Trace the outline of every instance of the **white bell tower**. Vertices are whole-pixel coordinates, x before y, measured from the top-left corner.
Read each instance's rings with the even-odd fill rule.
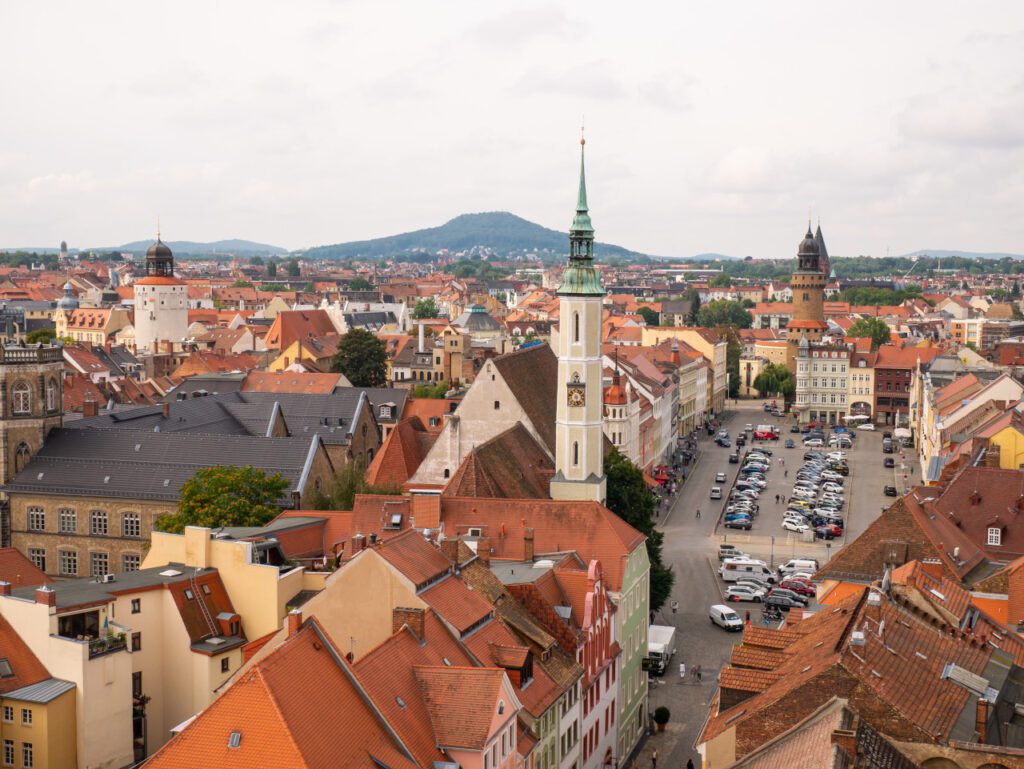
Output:
[[[592,500],[604,503],[606,499],[606,481],[603,468],[603,402],[601,334],[603,290],[593,260],[594,233],[588,211],[585,183],[583,148],[585,140],[581,138],[581,163],[577,209],[570,232],[570,258],[559,290],[560,308],[557,356],[559,376],[556,428],[556,471],[550,484],[551,498],[562,500]]]

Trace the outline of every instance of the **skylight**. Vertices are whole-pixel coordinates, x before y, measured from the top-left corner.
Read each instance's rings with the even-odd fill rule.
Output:
[[[232,749],[236,749],[240,747],[241,738],[242,734],[238,731],[234,731],[230,733],[228,747]]]

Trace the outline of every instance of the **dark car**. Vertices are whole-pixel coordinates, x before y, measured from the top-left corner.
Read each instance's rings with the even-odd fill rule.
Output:
[[[882,433],[883,439],[891,439],[893,434],[889,431],[885,431]]]
[[[779,588],[792,591],[802,596],[812,597],[816,595],[816,590],[803,581],[797,580],[784,580],[779,584]]]
[[[895,461],[893,457],[886,457],[884,460],[884,468],[894,468],[895,464]]]
[[[795,446],[793,439],[787,439],[785,442],[785,448],[790,449],[794,448]]]
[[[790,431],[792,433],[800,433],[801,431],[800,425],[795,423],[791,426]]]
[[[816,539],[831,540],[842,536],[843,530],[837,526],[832,524],[822,524],[824,525],[815,526],[814,530]]]
[[[743,519],[737,519],[724,522],[723,527],[728,528],[739,529],[749,531],[752,527],[752,522],[748,517]]]
[[[747,442],[746,436],[742,434],[737,437],[736,442],[736,446],[739,447],[745,446]]]
[[[729,463],[739,463],[739,456],[738,452],[734,452],[730,454],[728,459]]]
[[[887,496],[895,497],[899,495],[898,494],[896,487],[891,485],[884,486],[884,494]]]
[[[787,612],[792,608],[804,608],[804,604],[799,601],[790,598],[786,596],[769,594],[762,599],[762,605],[765,607],[772,607]]]
[[[806,605],[809,601],[809,596],[803,595],[792,590],[776,587],[768,594],[773,596],[786,597],[797,601],[802,605]]]

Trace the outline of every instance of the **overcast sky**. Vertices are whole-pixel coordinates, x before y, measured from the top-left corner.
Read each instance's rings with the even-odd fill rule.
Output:
[[[598,239],[653,254],[684,255],[712,251],[735,255],[786,256],[794,254],[810,210],[821,222],[832,253],[886,255],[927,247],[1024,253],[1024,2],[716,2],[604,3],[315,1],[291,2],[51,2],[0,4],[3,35],[0,107],[0,246],[112,245],[152,236],[159,213],[166,239],[210,240],[239,237],[292,248],[376,237],[436,225],[462,212],[507,210],[549,227],[567,230],[574,208],[580,120],[585,114],[589,197]]]

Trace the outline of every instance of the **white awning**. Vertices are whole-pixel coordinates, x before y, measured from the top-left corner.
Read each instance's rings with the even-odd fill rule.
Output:
[[[912,434],[910,429],[906,428],[897,428],[892,432],[896,438],[910,438]]]

